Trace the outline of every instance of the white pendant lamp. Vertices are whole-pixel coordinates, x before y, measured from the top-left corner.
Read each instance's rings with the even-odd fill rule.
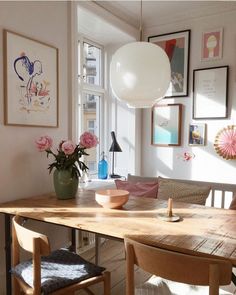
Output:
[[[112,58],[110,66],[110,82],[114,94],[118,99],[127,103],[129,107],[138,108],[148,108],[155,104],[156,102],[164,97],[170,83],[170,65],[168,56],[163,49],[156,45],[148,42],[141,42],[133,42],[123,46],[116,51]],[[142,0],[141,2],[140,40],[142,40]]]

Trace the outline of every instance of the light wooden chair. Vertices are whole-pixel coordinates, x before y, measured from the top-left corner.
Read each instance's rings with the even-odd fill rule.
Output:
[[[56,271],[60,272],[60,270],[67,272],[67,271],[72,270],[78,271],[72,274],[77,274],[81,267],[86,271],[86,275],[82,274],[81,281],[74,282],[68,281],[63,285],[59,281],[60,287],[54,289],[50,294],[56,295],[63,294],[74,294],[75,291],[79,289],[84,289],[89,295],[93,294],[87,287],[100,282],[103,282],[104,286],[104,295],[110,295],[110,273],[103,270],[104,269],[89,263],[78,255],[67,250],[63,249],[51,252],[48,237],[42,234],[29,230],[21,225],[21,219],[19,216],[15,216],[12,223],[13,253],[13,269],[12,267],[14,290],[14,294],[22,294],[21,291],[25,294],[30,294],[37,295],[41,294],[45,280],[52,282],[56,277],[55,273],[50,277],[42,277],[43,272],[41,272],[44,263],[44,265],[48,276],[52,270],[53,263],[56,263]],[[32,260],[20,263],[20,248],[32,253]],[[29,272],[31,276],[31,284],[22,276]],[[68,260],[65,264],[65,258]],[[41,286],[41,278],[43,282]],[[59,260],[63,257],[62,261]],[[50,271],[47,270],[51,267]]]
[[[134,266],[136,265],[148,272],[164,279],[173,281],[192,285],[205,286],[209,286],[209,295],[219,295],[219,285],[228,285],[231,281],[232,265],[230,261],[221,259],[216,259],[205,257],[194,256],[175,252],[154,247],[139,243],[138,241],[135,241],[130,237],[125,238],[126,258],[127,263],[126,268],[127,272],[126,277],[126,295],[135,295],[134,270]],[[160,292],[154,294],[167,294]],[[168,294],[173,294],[169,290]],[[204,293],[200,292],[198,293],[201,295]],[[204,289],[207,287],[199,287]],[[148,294],[147,291],[143,293]]]

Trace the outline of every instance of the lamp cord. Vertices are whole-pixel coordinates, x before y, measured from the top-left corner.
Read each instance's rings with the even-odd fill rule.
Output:
[[[142,20],[142,0],[141,0],[140,7],[140,25],[139,29],[140,33],[140,41],[144,40],[143,39],[143,35]]]

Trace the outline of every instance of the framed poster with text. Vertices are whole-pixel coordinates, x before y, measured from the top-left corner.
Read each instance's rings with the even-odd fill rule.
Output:
[[[228,114],[228,76],[229,66],[222,66],[220,67],[209,68],[201,69],[197,69],[193,71],[193,119],[220,119],[227,118]]]

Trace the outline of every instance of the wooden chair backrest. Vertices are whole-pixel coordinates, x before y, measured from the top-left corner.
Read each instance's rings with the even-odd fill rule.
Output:
[[[13,231],[15,232],[19,245],[25,250],[31,253],[33,253],[34,249],[34,241],[36,238],[39,245],[39,249],[40,255],[45,255],[45,256],[50,254],[50,246],[49,241],[47,236],[33,231],[28,229],[24,227],[20,224],[22,219],[18,216],[14,216],[16,217],[13,217]]]
[[[14,278],[13,284],[15,290],[19,290],[19,283],[24,290],[26,294],[32,294],[37,295],[41,294],[41,256],[43,255],[45,256],[50,254],[50,246],[48,238],[44,235],[33,231],[26,228],[21,225],[21,220],[23,219],[18,216],[14,216],[12,222],[12,231],[13,263],[13,267],[20,263],[20,247],[29,252],[32,253],[33,271],[33,281],[34,283],[33,288],[28,287],[18,278]]]
[[[125,238],[126,255],[127,265],[127,295],[134,295],[134,264],[138,265],[142,269],[150,273],[172,281],[180,282],[188,284],[210,286],[210,294],[218,294],[219,290],[219,285],[226,285],[231,282],[232,268],[231,262],[226,260],[195,256],[179,253],[146,245],[133,240],[129,238]]]

